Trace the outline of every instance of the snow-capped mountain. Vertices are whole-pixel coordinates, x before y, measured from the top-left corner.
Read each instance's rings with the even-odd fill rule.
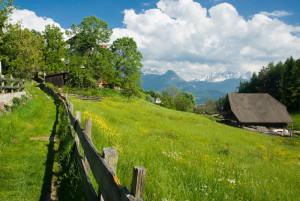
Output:
[[[226,72],[213,74],[205,77],[207,80],[204,79],[202,80],[187,81],[183,79],[173,71],[169,70],[164,74],[161,75],[157,74],[145,74],[141,76],[143,81],[142,88],[145,90],[155,90],[160,92],[165,89],[171,86],[175,86],[181,90],[192,93],[195,95],[196,102],[199,104],[203,104],[209,99],[217,100],[218,98],[226,95],[227,93],[236,91],[239,85],[240,81],[244,81],[246,75],[234,73],[230,73]],[[249,71],[248,76],[252,75]],[[219,79],[221,81],[216,81]]]
[[[199,76],[195,81],[202,81],[215,82],[219,82],[224,81],[230,79],[250,79],[251,75],[251,72],[247,72],[246,74],[243,74],[239,72],[235,72],[226,71],[222,72],[216,72],[206,75]]]

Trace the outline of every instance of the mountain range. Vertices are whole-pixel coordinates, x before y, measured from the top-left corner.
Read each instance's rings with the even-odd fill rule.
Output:
[[[227,72],[217,73],[201,77],[199,80],[187,81],[183,79],[172,70],[168,70],[165,74],[160,75],[156,74],[145,74],[141,76],[143,81],[142,88],[145,90],[155,90],[160,92],[165,89],[171,86],[175,86],[181,90],[181,91],[185,91],[194,94],[197,104],[204,104],[207,100],[211,99],[215,101],[219,98],[224,96],[228,93],[237,91],[237,86],[238,88],[240,82],[249,79],[249,75],[252,73],[248,73],[244,75],[236,73]]]

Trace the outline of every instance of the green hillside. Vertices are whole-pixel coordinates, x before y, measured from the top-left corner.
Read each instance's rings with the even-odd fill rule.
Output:
[[[53,133],[52,129],[56,118],[55,106],[50,98],[36,87],[31,87],[26,85],[26,92],[31,95],[32,99],[25,105],[19,107],[11,113],[0,117],[0,200],[6,201],[10,200],[29,201],[43,200],[48,192],[49,182],[51,182],[51,178],[45,177],[49,174],[49,169],[45,168],[50,164],[49,159],[49,153],[51,146],[48,139]]]
[[[128,103],[127,99],[105,97],[103,102],[96,102],[76,99],[71,97],[70,101],[75,105],[74,111],[81,110],[83,122],[85,118],[93,118],[93,133],[92,140],[101,153],[103,147],[116,147],[119,152],[119,158],[117,174],[123,185],[130,187],[132,171],[134,165],[146,166],[147,172],[144,200],[251,200],[294,200],[299,198],[300,164],[300,141],[298,137],[294,139],[270,136],[242,130],[217,123],[209,118],[190,113],[185,113],[167,109],[139,100],[133,100]]]

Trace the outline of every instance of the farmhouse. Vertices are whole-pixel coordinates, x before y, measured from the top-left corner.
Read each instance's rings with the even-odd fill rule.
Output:
[[[59,88],[63,87],[66,82],[67,78],[68,72],[62,72],[62,73],[47,75],[45,77],[45,82],[51,83],[55,86],[59,87]]]
[[[285,106],[278,101],[267,93],[232,93],[227,95],[222,115],[224,116],[226,122],[231,124],[235,124],[246,129],[253,130],[264,133],[277,134],[284,135],[288,135],[289,133],[287,129],[288,123],[292,123],[293,121],[288,112]]]

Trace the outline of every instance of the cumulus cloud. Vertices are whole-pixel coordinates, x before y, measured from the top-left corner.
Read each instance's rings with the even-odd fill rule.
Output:
[[[15,9],[11,15],[10,18],[10,23],[14,24],[21,23],[23,28],[26,28],[32,30],[32,29],[40,32],[44,31],[46,25],[50,24],[51,25],[53,24],[58,27],[63,31],[61,32],[65,32],[65,30],[61,27],[59,23],[56,23],[53,19],[44,17],[41,17],[37,16],[35,12],[25,9],[21,10],[17,9]]]
[[[150,3],[146,2],[142,4],[145,6],[150,6],[152,4]]]
[[[259,13],[270,17],[283,17],[288,16],[293,14],[292,12],[282,11],[267,12],[266,12],[262,11],[264,12]]]
[[[147,10],[137,13],[132,9],[124,11],[124,18],[123,22],[126,28],[116,28],[112,37],[112,41],[120,37],[126,36],[133,37],[136,41],[140,50],[143,54],[144,58],[143,62],[145,73],[158,72],[163,73],[169,69],[175,70],[180,75],[187,80],[196,79],[201,75],[214,72],[223,71],[243,72],[252,71],[257,71],[264,65],[271,61],[277,62],[291,56],[298,58],[300,53],[300,37],[298,36],[300,32],[300,27],[288,25],[281,21],[265,13],[259,13],[254,15],[248,20],[244,19],[232,5],[227,3],[222,3],[207,9],[200,4],[192,0],[160,0],[157,4],[156,8]]]

